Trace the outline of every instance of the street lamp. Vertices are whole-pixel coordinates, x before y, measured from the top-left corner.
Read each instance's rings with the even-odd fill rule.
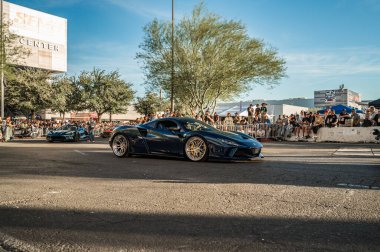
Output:
[[[174,112],[174,0],[172,0],[172,25],[171,44],[171,57],[172,55],[171,62],[171,92],[170,96],[171,108],[171,112]]]
[[[4,46],[3,27],[3,0],[1,0],[0,3],[0,19],[1,37],[1,74],[0,78],[1,86],[1,118],[4,118],[4,109],[5,111],[4,104],[4,60],[5,54],[4,56],[5,50]]]

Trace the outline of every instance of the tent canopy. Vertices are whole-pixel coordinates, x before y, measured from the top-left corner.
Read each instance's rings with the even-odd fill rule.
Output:
[[[376,99],[378,100],[375,100],[371,102],[370,101],[368,105],[370,106],[374,106],[376,108],[380,108],[380,99]]]
[[[353,110],[349,107],[339,104],[339,105],[332,106],[331,109],[335,111],[336,115],[337,114],[341,113],[344,108],[347,112],[347,113],[351,113],[352,111]]]
[[[336,115],[337,114],[341,113],[344,108],[347,112],[347,113],[351,113],[352,112],[352,108],[339,104],[339,105],[332,106],[330,109],[335,111]],[[327,110],[319,110],[318,113],[322,114]]]

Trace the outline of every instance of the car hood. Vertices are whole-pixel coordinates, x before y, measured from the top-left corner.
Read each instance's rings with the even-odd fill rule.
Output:
[[[57,131],[52,131],[49,133],[56,135],[62,135],[73,132],[74,134],[75,132],[76,131],[64,130],[55,130]]]
[[[204,134],[213,138],[221,138],[234,141],[236,143],[252,147],[252,146],[257,147],[262,147],[262,144],[252,137],[249,136],[249,135],[232,132],[220,131],[198,131],[201,132]]]

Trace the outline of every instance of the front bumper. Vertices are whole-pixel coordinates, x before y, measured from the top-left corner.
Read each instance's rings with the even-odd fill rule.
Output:
[[[68,135],[53,136],[55,135],[51,136],[48,136],[46,137],[47,141],[73,141],[75,140],[74,136]]]
[[[261,152],[262,149],[260,145],[260,147],[228,147],[214,146],[210,146],[209,145],[210,149],[209,157],[212,158],[226,160],[258,160],[264,158],[263,154]]]

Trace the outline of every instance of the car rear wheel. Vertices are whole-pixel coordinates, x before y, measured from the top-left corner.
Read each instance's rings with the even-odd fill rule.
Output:
[[[188,139],[185,145],[185,152],[186,158],[192,161],[196,162],[201,161],[205,161],[207,158],[208,154],[208,150],[207,145],[204,139],[200,137],[195,136]]]
[[[128,156],[129,152],[129,142],[127,138],[123,135],[119,134],[114,137],[112,141],[112,149],[114,154],[118,157],[124,157]]]

